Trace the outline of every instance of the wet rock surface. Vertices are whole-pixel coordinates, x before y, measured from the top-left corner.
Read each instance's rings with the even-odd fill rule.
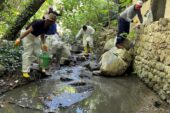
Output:
[[[82,73],[78,76],[81,78],[89,78],[89,80],[92,76],[92,72],[87,70],[84,70],[80,72]]]
[[[72,81],[72,79],[65,76],[64,76],[60,78],[61,81],[66,82]]]
[[[2,100],[6,103],[4,110],[1,109],[0,108],[0,113],[1,111],[6,113],[7,112],[8,113],[8,110],[6,109],[7,105],[8,107],[13,105],[22,109],[23,108],[34,111],[46,112],[48,111],[52,112],[57,112],[57,109],[62,108],[66,108],[76,103],[78,103],[91,95],[94,89],[92,84],[84,81],[84,80],[79,77],[82,68],[78,67],[74,67],[76,68],[71,68],[69,69],[65,68],[60,71],[56,71],[49,79],[40,80],[36,82],[32,83],[27,86],[20,87],[10,92],[5,94]],[[13,109],[13,112],[15,113],[15,109]],[[69,80],[67,79],[70,78]]]
[[[90,71],[99,70],[100,69],[100,65],[96,62],[98,61],[87,61],[81,65],[84,67],[87,67]]]
[[[1,95],[9,91],[21,86],[28,84],[32,82],[34,82],[43,78],[46,78],[50,76],[46,74],[41,72],[42,71],[32,70],[31,70],[30,74],[30,78],[28,79],[26,79],[21,76],[22,74],[21,72],[17,72],[13,73],[14,72],[10,73],[7,73],[6,75],[2,75],[4,76],[0,78],[0,95]],[[4,74],[6,73],[2,73]]]

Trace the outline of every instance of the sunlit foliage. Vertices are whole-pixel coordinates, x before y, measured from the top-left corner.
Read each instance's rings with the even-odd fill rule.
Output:
[[[29,0],[5,0],[3,4],[3,8],[0,13],[0,38],[10,26],[10,25],[14,23],[17,17],[25,8],[28,4],[29,2]]]
[[[70,29],[72,32],[73,36],[77,33],[81,26],[85,24],[89,24],[93,26],[96,29],[100,29],[106,21],[110,21],[108,22],[116,26],[117,21],[111,21],[109,17],[109,11],[111,11],[118,15],[119,13],[119,8],[123,8],[129,4],[133,0],[119,0],[119,4],[115,4],[113,1],[115,0],[46,0],[46,1],[41,7],[36,14],[32,17],[28,23],[36,19],[42,19],[42,17],[47,10],[50,5],[54,7],[54,9],[58,11],[56,12],[61,12],[61,8],[62,9],[62,15],[61,17],[57,19],[57,23],[62,23],[62,27],[66,29]],[[31,0],[4,0],[3,4],[0,4],[2,6],[0,10],[0,37],[6,32],[15,21],[17,17],[21,12],[25,10],[26,6],[29,4]]]

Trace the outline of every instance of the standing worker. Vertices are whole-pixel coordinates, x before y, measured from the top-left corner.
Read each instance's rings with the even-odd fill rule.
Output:
[[[51,25],[49,29],[46,34],[47,36],[47,41],[48,39],[47,43],[48,42],[53,40],[54,41],[52,38],[54,37],[51,35],[55,35],[55,38],[57,38],[58,37],[59,39],[59,32],[58,34],[57,27],[57,23],[53,23],[55,24]],[[46,15],[47,16],[52,13],[53,14],[57,16],[55,17],[61,16],[63,11],[63,9],[60,10],[60,13],[58,13],[54,10],[52,6],[49,6],[48,11],[47,10],[43,17],[43,19],[46,19]],[[55,54],[53,54],[53,61],[55,58],[55,61],[54,61],[58,66],[59,68],[60,62],[60,58],[61,54],[60,56],[61,53],[57,55]],[[54,48],[54,45],[52,45],[52,42],[47,44],[49,45],[47,46],[51,46],[49,47]],[[57,51],[58,54],[59,52],[59,50],[55,50]],[[56,40],[58,39],[56,39],[54,39]],[[55,46],[57,46],[56,44]]]
[[[88,54],[88,48],[91,54],[92,52],[93,54],[93,35],[95,32],[94,28],[90,26],[84,25],[80,30],[76,36],[76,41],[77,39],[80,35],[83,35],[83,45],[85,54]],[[88,47],[89,45],[89,49]]]
[[[51,13],[55,15],[56,15],[56,17],[63,15],[62,14],[62,9],[60,13],[58,13],[54,10],[52,6],[49,6],[48,11],[47,10],[43,17],[43,19],[47,19],[45,18],[49,16],[48,15]],[[55,22],[51,27],[50,25],[49,31],[48,29],[47,35],[53,35],[57,33],[58,35],[57,29],[57,25]]]
[[[133,20],[133,19],[137,14],[141,24],[142,22],[143,24],[143,18],[141,14],[141,8],[143,4],[144,3],[140,0],[138,1],[136,1],[138,2],[134,5],[129,6],[126,10],[121,13],[118,20],[118,31],[116,39],[115,46],[118,48],[124,48],[123,45],[122,45],[125,39],[129,33],[130,27],[130,23],[132,22],[136,23],[138,22],[137,20]]]
[[[45,43],[45,36],[44,36],[47,32],[49,30],[50,26],[54,24],[56,20],[56,15],[52,14],[49,14],[46,18],[45,20],[40,20],[34,21],[27,27],[25,32],[15,41],[15,45],[19,45],[22,39],[23,39],[23,43],[24,49],[22,57],[22,67],[23,77],[28,78],[30,77],[29,73],[30,71],[30,67],[33,61],[36,61],[35,56],[37,57],[40,53],[40,41],[39,36],[41,37],[41,41],[42,49],[43,51],[47,51],[48,49]]]

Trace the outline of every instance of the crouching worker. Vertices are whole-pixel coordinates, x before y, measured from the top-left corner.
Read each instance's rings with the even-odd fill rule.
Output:
[[[80,30],[76,36],[76,41],[77,39],[80,35],[83,35],[83,41],[84,53],[87,54],[88,54],[88,51],[90,51],[90,53],[93,53],[93,35],[95,32],[94,28],[90,26],[84,25]],[[89,49],[88,47],[89,45]]]
[[[133,20],[133,19],[137,14],[141,24],[142,22],[143,24],[143,18],[141,14],[141,8],[143,4],[143,2],[141,1],[136,1],[138,2],[134,5],[132,5],[129,7],[124,11],[120,14],[118,21],[118,31],[116,39],[115,44],[116,47],[121,49],[124,48],[123,43],[125,39],[129,33],[130,27],[130,23],[132,22],[137,23],[137,20]]]
[[[49,14],[45,20],[38,20],[34,21],[27,27],[25,32],[15,41],[15,45],[19,44],[21,41],[22,40],[23,40],[23,44],[24,50],[22,56],[22,67],[23,77],[28,78],[30,77],[29,73],[30,71],[30,67],[31,65],[36,59],[40,53],[40,49],[41,47],[43,51],[47,51],[48,49],[45,43],[45,38],[44,36],[48,31],[50,27],[50,26],[54,24],[56,20],[56,15],[52,14]],[[39,36],[41,37],[41,41],[40,42]]]

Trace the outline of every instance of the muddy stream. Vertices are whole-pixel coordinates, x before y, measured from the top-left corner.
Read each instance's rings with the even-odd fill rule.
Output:
[[[0,98],[4,103],[4,107],[0,109],[0,113],[135,113],[139,110],[141,105],[147,101],[147,97],[154,95],[156,95],[134,76],[128,76],[112,78],[108,77],[96,76],[92,76],[92,73],[85,68],[81,66],[76,66],[72,67],[66,67],[55,71],[52,76],[26,85],[15,89],[4,94]]]

